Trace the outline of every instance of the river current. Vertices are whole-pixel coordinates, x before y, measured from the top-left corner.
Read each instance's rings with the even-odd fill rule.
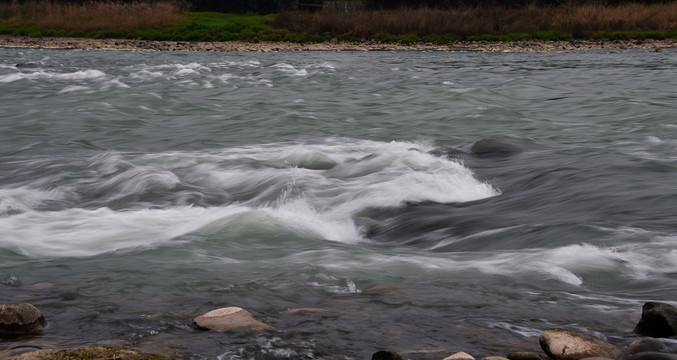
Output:
[[[33,347],[47,348],[99,344],[126,346],[183,359],[367,359],[377,350],[390,349],[417,359],[438,359],[461,350],[479,357],[518,351],[539,351],[539,332],[557,326],[597,336],[622,347],[636,338],[632,332],[645,301],[677,302],[677,59],[673,52],[651,53],[639,49],[612,53],[590,51],[566,54],[377,52],[233,53],[84,51],[0,49],[0,302],[27,301],[41,309],[50,324],[42,336],[0,340],[0,348]],[[191,321],[199,314],[225,306],[241,306],[276,329],[266,333],[216,333],[199,330]],[[316,308],[325,310],[293,316],[287,309]]]

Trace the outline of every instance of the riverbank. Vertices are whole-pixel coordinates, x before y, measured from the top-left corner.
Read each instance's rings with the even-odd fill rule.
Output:
[[[677,39],[652,40],[603,40],[529,41],[499,42],[477,41],[461,41],[443,45],[420,43],[407,45],[395,43],[363,42],[358,43],[333,41],[320,43],[256,42],[229,41],[223,42],[154,41],[127,39],[99,39],[62,37],[43,37],[37,38],[22,36],[0,35],[0,47],[25,48],[100,50],[133,50],[156,51],[202,51],[225,52],[248,51],[407,51],[458,51],[481,52],[532,52],[547,53],[586,50],[608,50],[645,49],[649,51],[674,51],[677,46]]]

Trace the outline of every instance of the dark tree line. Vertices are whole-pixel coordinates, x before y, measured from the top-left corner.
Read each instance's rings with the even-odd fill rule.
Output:
[[[567,4],[599,3],[609,5],[615,5],[623,3],[635,2],[644,4],[669,2],[674,0],[192,0],[192,10],[199,11],[235,12],[243,13],[248,11],[262,14],[279,12],[280,11],[301,9],[306,10],[320,10],[324,1],[362,1],[366,10],[410,8],[418,8],[422,7],[448,9],[463,7],[472,7],[476,6],[487,7],[517,7],[532,4],[543,6],[553,6]]]
[[[462,7],[517,7],[529,4],[536,4],[542,6],[549,6],[565,4],[578,4],[589,3],[613,5],[633,2],[646,4],[671,2],[676,0],[178,0],[183,1],[190,10],[197,11],[207,11],[237,13],[244,13],[248,12],[262,14],[276,13],[281,11],[296,10],[321,10],[324,1],[357,1],[362,3],[364,9],[369,10],[409,8],[417,8],[426,7],[431,8],[450,9]],[[93,0],[46,0],[61,3],[86,3]],[[111,0],[123,3],[145,1],[153,2],[166,0]],[[0,0],[0,3],[10,3],[14,0]],[[19,0],[20,3],[34,0]],[[94,0],[98,1],[112,1],[110,0]]]

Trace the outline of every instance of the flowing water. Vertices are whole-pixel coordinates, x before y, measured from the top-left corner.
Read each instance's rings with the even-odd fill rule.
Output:
[[[0,302],[27,301],[40,308],[51,325],[40,337],[0,340],[0,347],[57,347],[105,344],[126,346],[186,359],[365,359],[384,347],[418,358],[437,359],[460,350],[477,356],[502,355],[514,350],[539,351],[538,336],[543,329],[561,327],[602,337],[621,347],[636,338],[631,332],[646,301],[677,302],[677,90],[677,59],[673,52],[651,53],[639,50],[606,55],[595,51],[565,54],[370,52],[252,53],[124,52],[1,49],[0,58]],[[276,329],[266,333],[217,333],[198,330],[192,317],[225,306],[242,306]],[[325,311],[291,315],[284,312],[296,308],[319,308]]]

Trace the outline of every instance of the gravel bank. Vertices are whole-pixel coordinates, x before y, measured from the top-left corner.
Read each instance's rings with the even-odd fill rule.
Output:
[[[372,42],[351,43],[334,41],[330,42],[307,44],[280,42],[263,42],[253,43],[236,41],[228,42],[148,41],[144,40],[122,39],[53,38],[35,38],[18,36],[0,35],[0,47],[105,50],[185,51],[216,51],[221,52],[244,51],[390,51],[397,50],[430,51],[510,52],[537,52],[541,53],[586,50],[608,50],[644,49],[661,52],[665,51],[674,52],[677,45],[677,39],[655,40],[582,40],[560,41],[473,42],[461,42],[445,45],[423,44],[404,45],[400,44],[388,44]]]

